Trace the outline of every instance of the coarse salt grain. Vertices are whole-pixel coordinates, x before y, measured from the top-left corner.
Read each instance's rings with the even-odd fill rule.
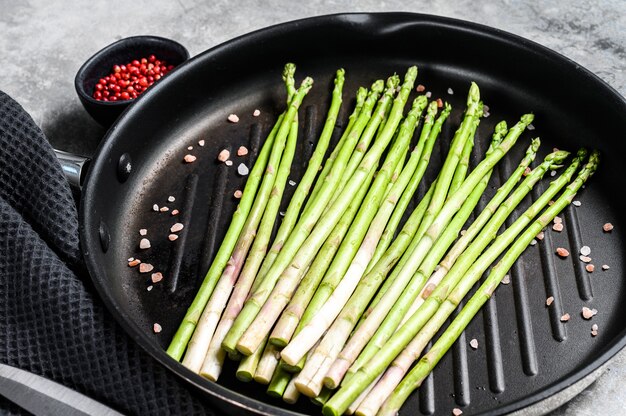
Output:
[[[258,117],[261,113],[259,109],[255,109],[253,112],[253,116],[256,117]]]
[[[290,181],[288,182],[290,186],[295,186],[296,184],[296,182],[292,180],[288,180]]]
[[[537,242],[534,238],[532,241],[531,239],[530,245],[533,246],[537,244]]]
[[[181,231],[184,227],[185,226],[181,223],[175,223],[175,224],[171,226],[170,230],[173,234],[174,233]]]
[[[502,279],[501,283],[505,285],[511,284],[510,283],[510,275],[506,274]]]
[[[554,177],[555,175],[556,177],[557,172],[554,170],[553,169],[550,173],[550,176]]]
[[[240,190],[236,190],[233,195],[234,195],[234,197],[238,199],[241,198],[242,194],[242,191]]]
[[[249,171],[249,168],[244,164],[242,163],[238,165],[237,170],[238,174],[242,176],[244,176],[248,175]]]
[[[591,251],[590,247],[585,245],[586,246],[581,247],[580,252],[583,256],[588,256],[591,252]]]
[[[184,156],[184,162],[189,163],[193,163],[196,159],[196,157],[190,154],[188,154]]]
[[[174,234],[170,234],[168,237],[168,238],[170,241],[174,241],[178,239],[178,235]]]
[[[230,155],[230,151],[226,149],[222,149],[224,150],[221,150],[217,157],[218,161],[222,162],[226,162],[229,159]]]
[[[602,270],[603,270],[605,271],[610,269],[611,268],[607,265],[606,264],[602,265]]]
[[[561,217],[557,216],[555,216],[555,218],[553,220],[554,223],[562,223],[562,221],[563,221]]]
[[[581,202],[577,200],[576,200],[572,202],[572,206],[573,205],[577,207],[580,207],[581,206]]]
[[[603,231],[606,232],[611,232],[613,230],[614,226],[610,223],[605,223],[603,226]]]
[[[237,155],[240,156],[244,156],[248,154],[248,149],[244,146],[240,146],[237,151]]]
[[[156,323],[154,323],[153,327],[153,331],[156,333],[160,333],[162,330],[162,328],[160,324]]]
[[[472,339],[469,343],[469,344],[473,349],[477,349],[478,347],[478,340],[474,338],[475,339]]]
[[[193,146],[189,146],[188,145],[187,150],[193,150]]]
[[[165,212],[169,211],[169,208],[165,206],[163,207],[162,207],[158,210],[161,212]]]
[[[139,246],[140,249],[147,249],[151,247],[150,241],[146,238],[142,238],[140,241]]]
[[[570,316],[569,313],[565,313],[565,314],[561,316],[560,320],[563,322],[566,322],[570,320]]]
[[[526,167],[523,173],[523,176],[527,176],[531,174],[532,170],[531,171],[530,167]]]
[[[233,161],[231,160],[227,160],[227,161],[223,163],[227,166],[231,166],[233,165]]]
[[[151,272],[154,268],[154,266],[148,263],[141,263],[139,266],[139,272],[142,273],[146,273]]]
[[[560,232],[562,231],[564,227],[562,223],[555,223],[552,228],[555,231]]]
[[[591,258],[587,256],[582,255],[578,258],[581,258],[579,259],[585,263],[589,263],[592,259]]]
[[[152,287],[154,286],[151,285],[147,286],[146,290],[149,291],[150,291],[154,288]]]
[[[596,330],[592,330],[591,333],[592,337],[596,337],[598,335],[598,331]]]
[[[135,259],[130,261],[129,260],[128,266],[130,267],[134,267],[142,263],[141,262],[139,259]]]
[[[156,272],[151,275],[151,279],[153,283],[155,283],[160,282],[163,278],[163,276],[161,272]]]
[[[593,324],[591,328],[592,330],[596,331],[598,330],[598,326],[597,324]]]
[[[426,90],[424,89],[426,89],[424,85],[420,84],[416,87],[416,91],[418,92],[422,92]]]
[[[158,212],[159,210],[159,206],[156,204],[154,204],[152,208],[153,211]]]
[[[546,299],[546,306],[550,306],[554,301],[554,297],[552,296],[551,296]]]
[[[453,89],[452,88],[448,88],[447,91],[447,92],[449,95],[453,95],[454,93]]]
[[[432,96],[432,92],[429,91],[425,93],[425,97],[427,98],[431,98]]]
[[[202,147],[205,145],[205,140],[200,140],[198,143],[199,146]]]
[[[443,106],[443,102],[441,98],[439,98],[436,100],[438,108],[442,108]]]
[[[227,119],[231,122],[234,123],[240,122],[239,121],[239,117],[235,114],[230,114]]]
[[[144,236],[147,235],[147,229],[140,229],[139,231],[140,235]]]
[[[539,232],[536,236],[536,239],[541,241],[542,240],[544,239],[545,235],[543,231]]]
[[[454,408],[452,411],[452,414],[455,416],[460,416],[464,413],[463,412],[462,410],[458,408]]]
[[[175,216],[179,214],[179,210],[178,209],[174,209],[171,213],[172,216]]]
[[[527,127],[527,129],[531,131],[534,130],[535,130],[535,126],[533,124],[529,124]]]
[[[590,273],[591,273],[595,270],[595,266],[592,264],[587,264],[585,267],[586,271]]]
[[[582,309],[581,313],[583,318],[587,320],[591,319],[591,318],[597,314],[597,310],[595,309],[591,309],[585,306]]]
[[[131,257],[126,260],[129,262],[130,262],[136,259],[133,258],[135,257]]]
[[[175,201],[175,197],[173,196],[169,196],[167,200],[169,201],[167,202],[173,202]]]
[[[568,257],[570,253],[569,252],[567,249],[560,247],[559,246],[556,250],[556,254],[561,257],[564,258]]]

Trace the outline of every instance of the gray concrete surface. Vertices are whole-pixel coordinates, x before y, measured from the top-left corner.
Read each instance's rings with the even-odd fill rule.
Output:
[[[21,103],[43,129],[53,145],[59,148],[87,155],[92,153],[104,132],[83,110],[74,92],[73,79],[76,71],[87,58],[104,46],[123,37],[139,34],[154,34],[176,39],[186,46],[193,55],[228,39],[262,27],[290,20],[323,14],[352,11],[409,11],[455,17],[496,27],[529,38],[557,51],[590,69],[622,94],[626,96],[626,0],[579,0],[567,1],[493,0],[486,2],[465,0],[451,1],[422,0],[418,2],[403,0],[345,2],[311,0],[303,2],[292,2],[279,0],[238,2],[223,0],[158,0],[108,1],[0,0],[0,88]],[[618,415],[626,413],[626,352],[622,352],[611,363],[603,376],[569,403],[553,413],[554,416]]]

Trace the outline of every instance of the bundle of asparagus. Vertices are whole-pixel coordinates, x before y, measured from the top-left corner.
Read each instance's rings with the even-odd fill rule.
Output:
[[[452,138],[449,151],[437,177],[411,213],[408,207],[425,175],[434,146],[451,111],[450,105],[417,96],[404,115],[417,75],[417,67],[409,68],[402,82],[396,74],[357,91],[355,107],[338,143],[325,160],[342,102],[345,71],[337,71],[326,121],[314,152],[290,202],[271,245],[271,237],[290,172],[298,137],[298,110],[314,81],[307,77],[296,90],[294,64],[286,64],[283,76],[287,92],[287,107],[268,136],[247,181],[243,194],[225,237],[199,291],[167,350],[169,355],[210,380],[218,380],[226,356],[239,361],[238,379],[268,384],[267,393],[293,404],[302,393],[323,407],[324,415],[355,413],[362,415],[395,414],[456,340],[531,240],[565,207],[596,169],[599,155],[594,151],[575,179],[571,181],[588,154],[581,149],[566,169],[512,225],[498,235],[498,230],[548,170],[560,168],[569,152],[555,150],[531,170],[541,140],[533,139],[520,163],[471,224],[465,225],[489,183],[493,169],[518,140],[534,118],[527,113],[509,130],[505,122],[498,123],[485,156],[468,175],[471,154],[483,111],[478,85],[470,86],[463,120]],[[502,259],[426,355],[423,350],[484,273],[504,252]],[[411,150],[413,136],[419,137]]]

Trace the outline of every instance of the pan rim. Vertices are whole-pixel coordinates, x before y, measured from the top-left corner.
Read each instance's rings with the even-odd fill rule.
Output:
[[[250,398],[235,391],[205,379],[189,370],[180,363],[172,359],[146,334],[131,324],[132,320],[107,295],[108,289],[96,275],[98,267],[91,253],[91,248],[99,247],[98,238],[86,224],[98,224],[93,215],[91,195],[96,191],[93,176],[102,170],[102,166],[117,132],[131,122],[134,114],[140,112],[147,103],[158,98],[160,90],[166,89],[175,80],[184,76],[187,71],[202,62],[212,59],[223,51],[246,43],[252,38],[271,37],[296,30],[300,27],[354,21],[360,18],[381,17],[418,24],[425,23],[487,36],[539,54],[543,57],[577,71],[592,84],[608,93],[626,114],[626,99],[615,89],[589,70],[567,57],[538,43],[506,31],[481,24],[454,18],[407,12],[356,12],[315,16],[276,24],[247,33],[217,45],[193,57],[178,67],[176,71],[156,85],[148,92],[139,97],[133,105],[126,109],[108,131],[98,147],[86,177],[80,204],[80,223],[79,227],[82,249],[89,274],[104,304],[128,335],[162,365],[195,388],[216,398],[249,412],[264,415],[297,415],[301,414]],[[484,416],[499,415],[530,407],[572,386],[602,366],[626,346],[626,328],[606,345],[602,353],[582,368],[571,373],[566,377],[530,395],[498,408],[479,413]]]

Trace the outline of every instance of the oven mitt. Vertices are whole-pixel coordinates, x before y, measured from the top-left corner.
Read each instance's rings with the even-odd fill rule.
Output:
[[[187,388],[178,377],[170,373],[130,339],[105,308],[96,293],[82,263],[79,244],[78,217],[71,191],[53,151],[42,132],[19,104],[0,91],[0,361],[54,380],[91,397],[125,414],[146,415],[175,415],[213,414],[198,393]],[[0,414],[25,414],[27,413],[0,396]]]

